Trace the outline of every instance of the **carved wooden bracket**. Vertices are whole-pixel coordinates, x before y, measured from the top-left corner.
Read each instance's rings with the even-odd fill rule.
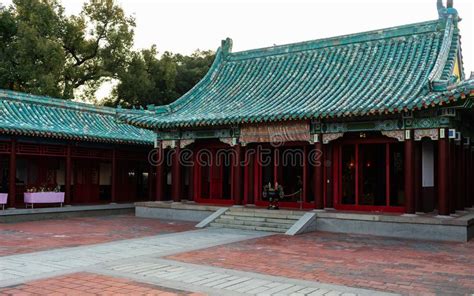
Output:
[[[323,144],[327,144],[332,141],[337,139],[343,137],[344,133],[327,133],[322,135],[323,143]]]
[[[416,129],[414,132],[414,139],[415,141],[419,141],[423,138],[427,137],[434,141],[439,139],[439,134],[438,129]]]
[[[237,138],[219,138],[219,142],[220,141],[227,144],[231,146],[235,146],[237,143]]]
[[[403,142],[405,138],[403,130],[395,130],[393,131],[381,131],[382,135],[392,138],[394,138],[401,142]]]
[[[180,148],[184,148],[189,145],[193,143],[194,143],[195,140],[193,139],[183,139],[181,140],[180,141]]]

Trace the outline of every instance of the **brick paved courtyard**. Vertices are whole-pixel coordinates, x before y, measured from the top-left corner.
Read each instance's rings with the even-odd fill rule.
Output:
[[[198,296],[202,294],[183,291],[132,281],[126,279],[89,273],[76,273],[42,280],[33,281],[28,283],[18,285],[0,290],[0,295],[75,295],[90,296],[99,294],[102,295],[146,295],[169,296],[183,296],[187,295]]]
[[[263,273],[273,275],[377,290],[398,293],[418,295],[422,294],[455,295],[464,295],[474,293],[474,240],[467,243],[447,243],[406,240],[368,236],[315,232],[292,237],[281,235],[277,235],[175,255],[166,258],[191,263]]]
[[[212,229],[196,230],[193,223],[147,219],[125,215],[88,218],[76,218],[5,224],[0,224],[0,295],[228,295],[381,295],[388,293],[411,295],[466,295],[474,292],[474,242],[464,243],[445,243],[395,239],[356,235],[336,234],[316,232],[292,237],[267,233],[224,229]]]
[[[46,250],[57,248],[79,246],[140,237],[184,231],[189,230],[194,228],[194,223],[179,221],[166,221],[162,220],[138,218],[131,215],[113,215],[108,216],[77,218],[71,218],[64,220],[49,220],[14,223],[0,223],[0,256],[2,256]]]

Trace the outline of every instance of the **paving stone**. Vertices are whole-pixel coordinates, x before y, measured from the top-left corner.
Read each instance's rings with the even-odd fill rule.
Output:
[[[316,296],[325,295],[329,292],[330,292],[329,290],[325,289],[319,289],[307,295],[312,296]]]
[[[255,288],[246,292],[248,294],[253,295],[257,295],[261,293],[263,293],[271,288],[267,287],[268,286],[261,286],[256,288]]]
[[[288,295],[289,295],[300,290],[304,289],[306,287],[300,286],[294,286],[287,289],[281,291],[273,295],[279,296]]]

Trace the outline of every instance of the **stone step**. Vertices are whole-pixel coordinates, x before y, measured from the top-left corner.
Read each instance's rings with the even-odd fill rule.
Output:
[[[276,210],[260,209],[240,207],[231,207],[221,215],[208,226],[240,229],[247,230],[267,231],[272,232],[284,233],[292,227],[305,213],[304,211],[282,210]]]
[[[229,220],[244,221],[266,222],[267,222],[283,224],[286,224],[290,226],[294,224],[297,221],[294,219],[287,219],[271,218],[261,217],[245,216],[225,215],[221,215],[220,218]]]
[[[288,230],[285,229],[268,227],[251,226],[245,225],[244,225],[223,224],[214,222],[209,225],[212,227],[223,228],[227,228],[238,229],[249,230],[264,231],[271,232],[284,233]]]
[[[274,212],[262,212],[232,211],[228,211],[227,210],[226,215],[233,216],[255,217],[271,218],[280,219],[285,219],[296,220],[300,219],[303,215],[303,213],[299,214],[289,214]]]
[[[279,213],[283,215],[300,215],[304,214],[304,211],[286,210],[282,209],[278,210],[270,210],[263,208],[257,208],[237,207],[230,207],[228,211],[229,212],[238,212],[257,213]]]
[[[248,226],[265,227],[276,228],[288,230],[291,226],[290,224],[276,223],[261,221],[240,220],[238,220],[226,219],[222,217],[215,220],[216,223],[228,225],[244,225]]]

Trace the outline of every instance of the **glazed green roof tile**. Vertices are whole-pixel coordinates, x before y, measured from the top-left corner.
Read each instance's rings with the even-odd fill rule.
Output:
[[[147,111],[121,111],[119,116],[121,120],[142,127],[162,129],[233,124],[334,117],[370,115],[380,113],[391,113],[430,107],[443,101],[438,95],[446,91],[454,85],[456,80],[452,75],[455,61],[460,49],[460,35],[457,27],[458,15],[450,11],[437,20],[375,31],[332,38],[233,53],[231,51],[232,41],[228,38],[217,51],[214,63],[205,77],[190,91],[172,104]]]
[[[153,132],[145,129],[141,129],[118,121],[116,117],[116,109],[112,108],[94,106],[87,104],[68,101],[4,90],[0,90],[0,132],[10,134],[68,139],[73,140],[116,143],[133,144],[144,144],[149,145],[153,144],[154,138]]]

